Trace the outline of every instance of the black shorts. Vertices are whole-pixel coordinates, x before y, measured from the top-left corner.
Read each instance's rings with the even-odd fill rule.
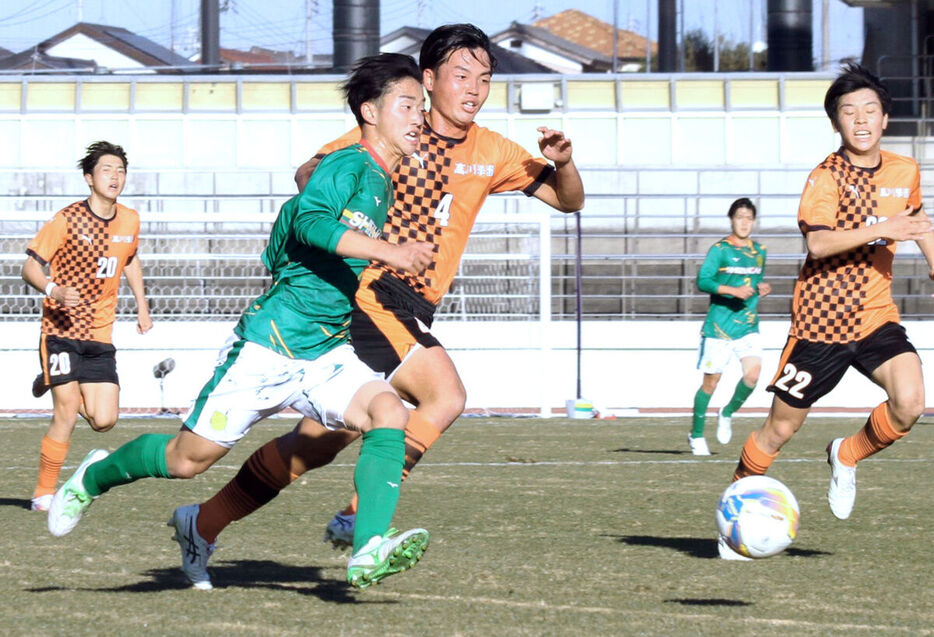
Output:
[[[46,385],[55,386],[75,381],[82,383],[111,383],[119,385],[115,360],[115,348],[112,344],[63,338],[42,334],[39,348],[40,362]]]
[[[916,353],[916,349],[909,341],[904,327],[897,323],[888,322],[861,340],[845,344],[816,343],[789,337],[783,350],[777,372],[767,390],[773,392],[789,405],[798,408],[809,408],[819,399],[831,391],[840,381],[850,365],[868,378],[879,365],[898,355],[909,352]]]
[[[371,368],[389,377],[401,364],[407,355],[418,346],[426,348],[442,345],[430,332],[436,307],[421,296],[402,280],[384,272],[378,278],[371,280],[364,278],[357,292],[350,326],[351,342],[359,358]]]

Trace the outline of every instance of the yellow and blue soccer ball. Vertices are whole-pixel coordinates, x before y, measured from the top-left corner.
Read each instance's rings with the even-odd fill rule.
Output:
[[[742,555],[752,558],[765,558],[778,554],[791,545],[797,534],[800,517],[799,506],[794,495],[781,481],[765,476],[750,476],[734,482],[724,491],[717,505],[716,516],[718,531],[732,549]]]

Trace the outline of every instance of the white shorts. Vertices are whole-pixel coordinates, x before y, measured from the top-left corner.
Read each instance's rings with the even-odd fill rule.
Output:
[[[734,355],[740,360],[749,357],[762,358],[761,336],[757,331],[734,340],[728,340],[702,336],[699,351],[698,367],[704,374],[722,374]]]
[[[204,386],[183,420],[186,427],[195,433],[229,449],[247,433],[253,424],[288,407],[333,429],[344,427],[344,413],[355,393],[367,382],[383,379],[383,375],[373,371],[358,358],[352,346],[345,343],[314,360],[292,359],[233,334],[220,352],[213,376]]]

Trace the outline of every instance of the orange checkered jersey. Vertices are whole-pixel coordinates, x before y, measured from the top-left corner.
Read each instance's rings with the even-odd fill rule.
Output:
[[[61,210],[43,226],[27,247],[26,253],[44,265],[49,264],[51,280],[61,286],[75,287],[79,292],[82,301],[76,307],[64,307],[47,297],[43,302],[42,333],[70,339],[110,343],[121,273],[137,253],[140,222],[136,211],[118,204],[115,216],[108,220],[93,214],[86,200],[74,203]]]
[[[375,279],[384,270],[403,280],[432,304],[438,304],[451,285],[476,218],[486,197],[492,193],[521,191],[530,197],[554,170],[544,158],[535,158],[519,145],[486,128],[473,123],[464,139],[451,139],[437,134],[426,124],[422,131],[417,152],[402,159],[392,176],[396,198],[383,229],[383,239],[395,244],[411,240],[434,243],[434,260],[421,275],[412,275],[378,263],[371,264],[362,275],[364,279]],[[360,131],[357,127],[318,151],[319,157],[354,143],[360,139]]]
[[[897,243],[880,239],[863,246],[822,259],[808,256],[795,285],[790,335],[802,340],[825,343],[847,343],[862,339],[887,322],[899,322],[899,314],[891,295],[892,265]],[[811,172],[801,198],[798,221],[802,234],[822,229],[847,230],[877,223],[908,208],[921,209],[920,170],[914,159],[883,151],[880,166],[870,169],[853,166],[841,150],[832,154]]]

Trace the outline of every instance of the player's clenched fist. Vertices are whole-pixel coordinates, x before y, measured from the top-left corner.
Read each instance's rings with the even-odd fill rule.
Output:
[[[433,244],[425,242],[406,242],[394,246],[395,250],[392,253],[391,261],[387,260],[387,264],[391,266],[405,271],[412,274],[418,274],[425,270],[433,260],[434,248]]]

